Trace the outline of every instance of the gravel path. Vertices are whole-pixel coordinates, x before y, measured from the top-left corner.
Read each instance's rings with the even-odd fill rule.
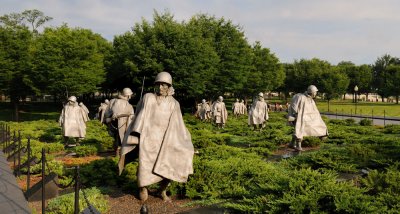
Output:
[[[118,214],[139,213],[143,203],[134,195],[122,192],[118,189],[114,189],[108,195],[110,210],[107,214]],[[172,198],[172,202],[165,202],[160,198],[153,196],[150,192],[149,198],[145,203],[148,209],[148,214],[166,214],[179,213],[191,210],[198,207],[187,207],[184,205],[192,201],[188,199],[182,199]],[[32,213],[41,213],[41,200],[36,202],[29,202],[29,207],[37,211]]]

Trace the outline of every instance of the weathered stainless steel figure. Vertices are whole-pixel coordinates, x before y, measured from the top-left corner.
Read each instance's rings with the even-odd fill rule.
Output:
[[[240,110],[240,114],[245,115],[247,114],[247,108],[245,103],[243,99],[242,98],[240,105],[241,103]]]
[[[81,102],[79,104],[80,108],[81,107],[85,114],[84,115],[84,119],[85,121],[89,121],[90,120],[89,115],[89,111],[87,107]]]
[[[311,136],[326,137],[328,134],[327,126],[322,119],[313,98],[315,98],[317,94],[318,89],[314,85],[310,85],[305,93],[299,93],[293,96],[291,103],[288,110],[288,122],[295,126],[294,132],[293,136],[292,141],[289,146],[297,150],[302,151],[301,143],[304,136]]]
[[[260,92],[257,97],[257,98],[253,103],[249,111],[249,125],[251,125],[255,128],[253,129],[261,131],[265,126],[266,121],[269,119],[268,110],[268,106],[266,102],[265,103],[263,95],[264,96],[262,92]]]
[[[67,137],[71,137],[75,138],[77,143],[78,143],[80,138],[85,138],[86,132],[86,125],[85,123],[88,119],[86,110],[79,106],[77,102],[77,98],[74,96],[72,96],[68,98],[68,103],[64,105],[64,107],[61,113],[59,120],[59,124],[62,128],[62,133],[64,137],[65,142],[67,142]]]
[[[109,105],[104,115],[106,122],[108,125],[110,135],[114,137],[115,141],[114,142],[114,148],[116,152],[116,155],[119,155],[119,149],[123,140],[126,131],[134,115],[134,110],[132,106],[129,101],[133,93],[130,88],[124,88],[118,98],[111,100]]]
[[[209,105],[206,101],[207,100],[203,99],[200,107],[199,115],[201,120],[204,121],[208,121],[211,117],[211,109]]]
[[[101,123],[106,123],[104,116],[105,112],[108,107],[109,103],[110,103],[108,99],[105,99],[104,103],[101,103],[99,108],[98,109],[98,116]]]
[[[223,101],[223,97],[221,96],[219,96],[217,100],[213,103],[212,110],[214,123],[216,124],[218,128],[224,128],[224,127],[226,123],[228,114],[226,108],[225,104]]]
[[[236,99],[236,101],[232,106],[232,108],[234,116],[239,117],[237,116],[241,115],[241,110],[242,110],[241,108],[242,106],[240,102],[239,103],[239,99]]]
[[[172,86],[172,78],[170,74],[166,72],[161,72],[155,77],[156,93],[146,93],[139,102],[137,106],[136,114],[130,126],[122,144],[121,153],[119,164],[120,174],[124,168],[125,156],[135,148],[138,143],[139,149],[138,184],[140,188],[140,199],[144,201],[148,199],[148,191],[146,187],[155,183],[161,182],[160,187],[161,196],[164,201],[169,201],[166,190],[171,180],[179,182],[186,182],[189,175],[193,173],[193,160],[194,150],[190,134],[185,125],[182,116],[179,103],[173,98],[174,90]]]

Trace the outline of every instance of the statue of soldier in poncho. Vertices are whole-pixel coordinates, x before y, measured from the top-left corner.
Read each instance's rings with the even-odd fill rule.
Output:
[[[137,105],[136,114],[126,134],[122,145],[119,163],[120,174],[124,168],[125,156],[130,152],[138,145],[139,153],[139,161],[137,177],[140,190],[140,199],[143,201],[147,200],[148,196],[147,186],[160,182],[160,194],[164,201],[169,201],[166,190],[171,180],[178,182],[186,182],[189,175],[193,173],[193,163],[194,148],[191,140],[191,136],[184,123],[179,103],[173,98],[174,91],[172,84],[172,78],[170,74],[166,72],[160,72],[155,79],[155,93],[146,93]]]
[[[121,94],[116,99],[112,99],[109,104],[104,116],[109,129],[109,133],[114,139],[114,150],[116,151],[116,155],[119,155],[119,149],[123,140],[126,131],[134,115],[134,110],[132,106],[129,102],[133,93],[130,88],[124,88]]]
[[[322,119],[313,98],[315,98],[318,90],[316,86],[310,85],[305,93],[299,93],[293,96],[291,103],[288,110],[288,120],[289,124],[294,125],[294,133],[289,147],[293,148],[299,151],[302,151],[301,141],[302,142],[304,136],[315,136],[325,138],[328,134],[327,126]]]
[[[79,144],[79,140],[83,138],[85,138],[86,132],[86,121],[88,121],[88,118],[86,110],[79,106],[77,102],[77,98],[74,96],[68,97],[68,101],[64,106],[59,119],[59,124],[62,128],[62,135],[63,133],[65,143],[68,144],[68,138],[71,137],[76,139],[76,143]]]
[[[80,102],[79,105],[81,107],[85,114],[84,115],[84,119],[85,121],[89,121],[90,119],[89,115],[89,111],[87,107],[82,103],[84,102]]]
[[[201,120],[204,121],[208,121],[210,118],[211,109],[209,105],[204,98],[201,103],[199,114]]]
[[[106,110],[107,110],[109,103],[110,103],[108,99],[105,99],[104,103],[101,103],[99,108],[98,109],[98,118],[103,125],[105,122],[105,120],[104,115]]]
[[[240,114],[242,115],[246,115],[247,113],[247,108],[245,103],[243,99],[242,98],[240,105]]]
[[[213,103],[212,110],[213,118],[214,122],[218,128],[224,128],[225,124],[226,124],[228,114],[226,108],[225,104],[223,101],[223,97],[221,96],[219,96],[217,100]]]
[[[263,94],[264,93],[260,92],[257,97],[254,101],[249,111],[248,121],[249,125],[253,126],[256,132],[257,128],[260,132],[265,126],[266,121],[269,119],[268,110],[268,106],[266,102],[264,100]]]
[[[239,99],[236,99],[236,102],[232,105],[232,109],[234,116],[239,117],[237,116],[241,115],[241,108],[242,106],[240,102],[239,103]]]

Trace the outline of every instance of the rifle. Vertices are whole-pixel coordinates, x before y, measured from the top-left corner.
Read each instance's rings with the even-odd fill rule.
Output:
[[[143,78],[141,92],[140,99],[142,99],[142,98],[144,87],[145,75]]]

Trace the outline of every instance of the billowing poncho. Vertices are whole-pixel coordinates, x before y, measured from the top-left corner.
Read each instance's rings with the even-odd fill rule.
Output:
[[[241,107],[242,107],[240,102],[236,102],[234,103],[232,108],[233,112],[234,115],[238,115],[242,114],[241,111],[242,110]]]
[[[108,104],[104,103],[101,103],[99,109],[98,107],[99,119],[101,123],[105,123],[105,119],[104,116],[105,112],[108,107]]]
[[[63,136],[70,137],[75,137],[84,138],[86,134],[86,126],[85,122],[88,120],[86,111],[82,108],[76,103],[72,105],[68,103],[64,106],[59,119],[59,123],[62,128],[62,132]]]
[[[268,107],[267,103],[263,100],[262,101],[258,100],[253,103],[249,112],[249,121],[248,119],[249,125],[254,125],[266,123],[264,122],[269,119],[268,111]]]
[[[182,116],[179,103],[171,96],[157,96],[152,93],[148,93],[138,102],[136,114],[128,130],[122,143],[119,165],[120,173],[124,167],[125,155],[135,148],[137,141],[139,145],[139,154],[138,183],[139,187],[147,186],[158,182],[165,178],[179,182],[186,182],[189,175],[193,173],[193,160],[194,150],[190,134],[185,125]],[[129,134],[138,135],[139,139],[131,142],[130,138],[136,138]]]
[[[225,103],[220,101],[217,101],[213,103],[212,110],[214,121],[215,123],[220,124],[224,124],[226,123],[228,114],[225,105]]]
[[[132,106],[128,101],[128,97],[120,96],[116,99],[111,100],[105,115],[106,118],[110,118],[114,117],[118,120],[117,127],[113,127],[111,128],[118,129],[118,133],[120,138],[120,142],[122,142],[125,134],[129,125],[132,120],[134,114],[134,110]]]
[[[206,120],[210,118],[210,115],[211,109],[208,103],[202,103],[200,109],[199,115],[201,120]]]
[[[314,99],[305,92],[304,94],[300,93],[296,94],[292,99],[288,112],[289,116],[296,118],[295,122],[295,136],[301,140],[304,136],[324,136],[328,135],[328,131],[326,125],[322,119],[320,114],[317,108]]]

